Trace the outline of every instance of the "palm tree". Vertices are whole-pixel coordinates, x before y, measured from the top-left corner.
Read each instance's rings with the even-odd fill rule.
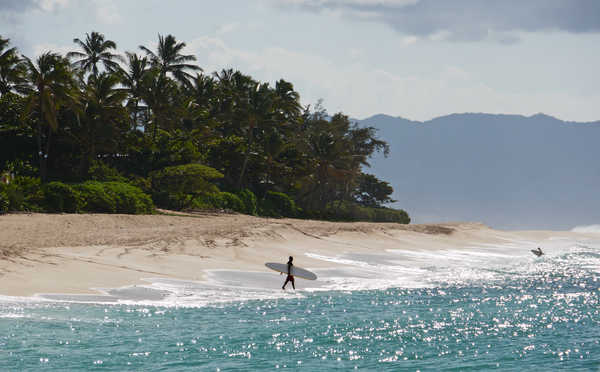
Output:
[[[95,160],[99,153],[104,153],[112,151],[115,149],[114,143],[118,141],[117,135],[120,123],[126,123],[126,112],[123,103],[127,97],[127,89],[117,88],[121,78],[118,75],[104,72],[95,77],[90,77],[83,88],[81,100],[82,116],[83,127],[79,139],[87,153],[83,159],[83,164],[89,166],[91,161]],[[85,169],[83,169],[81,174],[85,174]]]
[[[76,51],[67,53],[67,58],[71,59],[80,58],[72,64],[84,72],[91,72],[95,78],[99,74],[98,64],[102,63],[104,67],[107,71],[117,71],[120,65],[114,60],[123,61],[122,57],[116,54],[111,53],[111,50],[116,50],[116,43],[110,40],[106,40],[103,34],[94,31],[90,34],[86,33],[86,37],[85,42],[76,37],[73,41],[81,48],[83,52]]]
[[[275,103],[277,111],[285,120],[293,120],[298,118],[302,112],[302,107],[300,103],[300,94],[294,90],[293,84],[282,79],[276,82],[275,89]]]
[[[129,94],[129,100],[127,105],[132,112],[132,127],[135,131],[138,125],[138,120],[139,106],[144,88],[144,82],[147,76],[149,64],[147,58],[145,57],[140,58],[136,53],[126,52],[128,63],[128,70],[120,69],[119,72],[121,79],[121,84],[125,87]]]
[[[76,91],[72,72],[68,60],[58,54],[47,52],[38,57],[35,63],[28,58],[24,57],[27,68],[26,78],[28,85],[27,89],[26,108],[24,114],[25,118],[34,111],[37,115],[35,119],[37,130],[37,140],[41,181],[45,183],[47,176],[47,161],[51,146],[52,134],[58,127],[57,115],[61,107],[71,104],[76,101]]]
[[[189,92],[193,95],[194,101],[199,107],[208,111],[212,113],[214,109],[213,104],[214,99],[216,98],[217,88],[215,80],[212,76],[208,76],[200,73],[194,78],[192,87]]]
[[[146,53],[152,65],[159,70],[160,74],[166,76],[168,72],[179,82],[187,86],[193,77],[188,71],[202,71],[202,69],[198,66],[187,63],[196,60],[196,57],[192,55],[186,55],[180,54],[186,45],[184,42],[177,42],[174,36],[168,35],[164,37],[158,34],[159,41],[156,53],[142,45],[138,47]]]
[[[24,76],[26,71],[26,67],[22,60],[18,55],[16,47],[9,48],[10,40],[0,37],[0,96],[8,93],[12,91],[23,91],[25,82]]]
[[[238,190],[242,189],[244,185],[244,179],[250,155],[256,136],[261,134],[256,132],[262,132],[265,126],[272,124],[273,116],[273,95],[272,91],[267,83],[260,84],[250,85],[247,95],[247,104],[242,114],[245,116],[245,120],[241,121],[246,123],[245,134],[247,141],[246,149],[238,182]]]
[[[178,118],[169,114],[175,109],[176,105],[175,99],[178,91],[178,87],[174,81],[163,75],[156,68],[151,68],[145,75],[143,79],[141,92],[143,101],[148,105],[151,120],[146,123],[147,125],[144,132],[146,134],[152,133],[152,140],[155,141],[158,133],[158,129],[168,129],[170,123]]]

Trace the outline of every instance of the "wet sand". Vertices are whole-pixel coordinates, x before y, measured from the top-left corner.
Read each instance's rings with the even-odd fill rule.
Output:
[[[360,257],[368,254],[371,260],[385,260],[391,250],[425,251],[435,249],[461,250],[474,245],[500,245],[521,240],[533,241],[574,236],[573,232],[535,231],[531,232],[497,231],[477,223],[453,223],[418,225],[359,223],[340,223],[306,220],[260,218],[246,215],[169,213],[171,214],[134,216],[130,215],[86,214],[79,215],[15,214],[0,216],[0,295],[13,296],[29,296],[39,293],[63,293],[105,295],[99,288],[117,288],[126,286],[147,284],[146,278],[166,278],[193,281],[204,281],[215,275],[224,280],[228,277],[239,285],[244,285],[245,278],[235,276],[231,270],[259,273],[250,277],[262,280],[260,273],[274,273],[263,266],[265,262],[285,262],[288,256],[294,256],[296,265],[317,270],[343,270],[346,265],[341,261],[326,260],[322,257]]]

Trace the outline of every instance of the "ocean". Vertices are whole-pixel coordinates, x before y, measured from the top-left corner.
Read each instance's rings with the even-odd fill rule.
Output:
[[[318,252],[309,253],[310,257],[345,264],[342,268],[314,270],[320,278],[314,282],[297,279],[297,291],[279,289],[285,277],[267,270],[259,272],[211,271],[205,283],[149,278],[146,285],[104,290],[102,295],[45,294],[27,298],[0,297],[0,371],[79,371],[96,370],[119,371],[236,371],[285,369],[315,371],[346,370],[434,371],[515,370],[600,370],[600,237],[597,239],[551,239],[544,242],[545,255],[538,259],[529,252],[537,243],[526,241],[510,241],[495,245],[469,246],[459,250],[435,249],[414,251],[390,250],[385,254],[341,254],[335,257],[320,256]]]

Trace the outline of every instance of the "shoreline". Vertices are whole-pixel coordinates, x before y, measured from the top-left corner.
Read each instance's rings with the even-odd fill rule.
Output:
[[[149,284],[144,278],[157,278],[201,282],[206,281],[210,270],[228,270],[270,272],[263,264],[268,261],[284,261],[292,254],[298,266],[318,270],[341,269],[350,267],[342,261],[322,258],[346,255],[389,255],[391,251],[463,250],[470,246],[503,245],[518,241],[538,242],[553,238],[585,237],[594,235],[564,231],[499,231],[477,223],[450,223],[415,225],[402,225],[390,223],[341,222],[263,218],[244,215],[188,214],[154,215],[64,214],[12,214],[0,216],[0,279],[3,283],[0,295],[21,297],[44,293],[101,295],[95,288],[107,289]]]

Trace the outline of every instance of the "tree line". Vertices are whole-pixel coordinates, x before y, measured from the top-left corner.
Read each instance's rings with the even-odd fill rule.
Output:
[[[0,170],[6,179],[0,191],[0,211],[3,199],[7,210],[88,211],[122,211],[116,206],[135,189],[135,195],[148,195],[139,211],[147,212],[150,204],[169,209],[230,209],[251,214],[347,220],[365,220],[410,222],[407,212],[384,207],[390,201],[393,190],[389,183],[363,172],[374,152],[389,153],[389,145],[377,137],[375,128],[358,126],[341,113],[329,116],[321,104],[303,106],[292,83],[282,79],[272,84],[258,81],[240,71],[229,69],[207,73],[194,63],[197,58],[183,53],[186,44],[169,35],[159,35],[156,49],[140,45],[138,52],[118,53],[116,43],[97,32],[74,39],[74,50],[64,55],[49,51],[33,59],[21,55],[8,39],[0,37]],[[112,198],[115,208],[102,208],[103,200]]]

